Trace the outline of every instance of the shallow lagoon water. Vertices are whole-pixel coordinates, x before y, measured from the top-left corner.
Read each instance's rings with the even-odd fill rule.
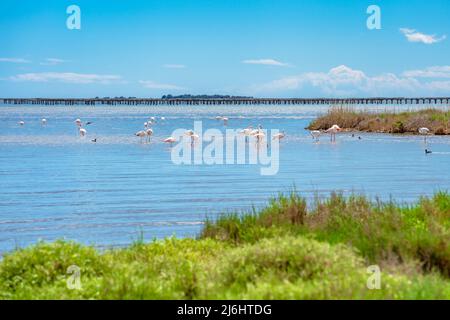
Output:
[[[305,128],[314,117],[327,110],[328,106],[189,106],[96,107],[74,106],[70,107],[0,106],[0,253],[31,244],[39,240],[70,239],[103,247],[128,245],[143,233],[145,239],[158,238],[169,236],[192,237],[197,235],[206,216],[213,217],[221,212],[242,211],[265,205],[269,197],[295,188],[306,197],[325,196],[335,189],[345,194],[358,193],[387,200],[391,197],[402,202],[416,201],[421,195],[431,195],[438,190],[450,190],[450,137],[430,137],[426,147],[422,137],[381,134],[339,134],[336,143],[332,144],[327,136],[322,136],[319,143],[314,143]],[[280,145],[280,165],[278,175],[261,177],[259,165],[175,165],[171,160],[170,148],[160,141],[178,128],[192,129],[194,120],[201,120],[204,128],[226,129],[222,123],[214,119],[218,114],[230,117],[228,128],[244,128],[250,125],[285,130],[287,135]],[[133,136],[150,116],[167,117],[155,125],[151,145],[139,144],[139,138]],[[94,123],[87,127],[88,137],[79,138],[73,121],[77,118]],[[370,109],[394,109],[387,106],[365,106]],[[424,147],[432,148],[433,154],[425,155]],[[41,125],[40,118],[47,118],[47,126]],[[23,128],[16,123],[21,120],[25,121]],[[91,138],[98,138],[97,143],[90,142]]]

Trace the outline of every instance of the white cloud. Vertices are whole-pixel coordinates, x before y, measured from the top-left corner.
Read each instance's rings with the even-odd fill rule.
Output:
[[[445,92],[450,93],[450,81],[433,81],[425,85],[431,90],[433,90],[441,92]]]
[[[281,90],[293,90],[299,88],[304,82],[304,81],[303,77],[297,76],[299,77],[293,76],[291,77],[287,77],[280,79],[275,80],[269,83],[265,84],[261,86],[255,86],[256,89],[260,88],[262,90],[276,91]]]
[[[145,80],[140,80],[139,83],[144,87],[150,89],[169,90],[183,90],[186,88],[171,84],[158,83],[153,81]]]
[[[404,71],[403,76],[407,77],[411,77],[432,78],[450,78],[450,66],[432,66],[434,67],[430,67],[420,70],[414,70]]]
[[[45,62],[42,62],[39,64],[44,65],[57,65],[67,62],[66,60],[55,58],[49,58],[45,59]]]
[[[262,86],[261,89],[270,91],[277,90],[292,90],[300,88],[304,86],[311,86],[315,88],[318,88],[325,93],[330,94],[336,93],[345,94],[351,94],[355,87],[363,87],[367,86],[367,80],[365,74],[361,71],[352,69],[343,65],[341,65],[331,69],[328,73],[318,72],[309,72],[296,76],[288,77],[276,80]]]
[[[379,96],[388,95],[403,95],[401,94],[411,95],[415,94],[419,91],[425,89],[425,86],[415,78],[399,77],[392,73],[385,73],[380,75],[372,77],[367,77],[367,87],[360,89],[370,95],[375,95]]]
[[[163,67],[165,68],[180,69],[186,68],[186,66],[182,64],[164,64]]]
[[[406,72],[400,77],[392,73],[386,73],[374,76],[368,76],[363,71],[352,69],[344,65],[342,65],[331,69],[327,72],[310,72],[275,80],[265,84],[253,86],[253,89],[257,92],[270,92],[300,90],[305,88],[314,89],[320,94],[324,94],[330,96],[349,96],[368,95],[373,96],[390,95],[417,94],[418,91],[426,94],[431,92],[436,93],[450,93],[450,81],[444,81],[422,82],[412,75],[425,74],[431,70],[442,72],[443,70],[447,70],[447,66],[441,67],[434,67],[428,68],[422,71],[418,70]]]
[[[405,28],[400,28],[400,32],[405,35],[405,36],[409,42],[421,42],[425,44],[433,44],[441,41],[445,39],[446,39],[446,35],[444,35],[438,38],[436,35],[427,35],[419,32],[413,29]]]
[[[288,64],[272,59],[249,59],[247,60],[243,60],[242,63],[247,64],[270,65],[271,66],[288,66]]]
[[[26,59],[20,58],[0,58],[0,62],[18,63],[31,63],[31,61]]]
[[[42,73],[33,73],[19,74],[10,78],[11,80],[16,81],[44,82],[54,81],[78,84],[88,84],[93,83],[108,84],[116,82],[120,82],[122,78],[117,75],[109,75],[89,74],[69,73],[46,72]]]

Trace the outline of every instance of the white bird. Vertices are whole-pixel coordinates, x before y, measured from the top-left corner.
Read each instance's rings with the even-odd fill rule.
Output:
[[[147,135],[146,131],[142,130],[141,130],[137,132],[136,131],[135,136],[140,137],[140,140],[142,144],[143,137],[144,139]]]
[[[26,123],[24,121],[20,121],[17,123],[21,126],[22,126]]]
[[[148,122],[144,122],[144,128],[146,129],[148,126],[149,125]]]
[[[199,139],[199,135],[198,135],[192,130],[187,130],[185,133],[185,135],[189,136],[191,139],[191,145],[193,145],[195,141]]]
[[[319,140],[319,138],[321,134],[321,131],[319,130],[314,130],[310,131],[310,133],[313,138],[317,143]]]
[[[284,138],[285,136],[285,134],[283,130],[282,132],[278,133],[274,135],[273,135],[272,139],[274,140],[276,139],[280,140]]]
[[[428,128],[424,127],[418,129],[419,134],[424,135],[424,141],[426,144],[426,140],[427,136],[430,132],[430,130]]]
[[[167,119],[164,117],[159,118],[163,121]]]
[[[41,118],[41,123],[42,125],[46,125],[47,121],[44,117],[42,120]]]
[[[261,131],[258,132],[254,134],[253,135],[253,136],[258,137],[259,136],[260,137],[264,137],[265,135],[265,133]]]
[[[216,120],[220,120],[223,121],[225,126],[227,125],[229,118],[228,118],[224,116],[216,116],[215,118]]]
[[[168,143],[172,146],[173,143],[177,141],[176,140],[174,137],[171,136],[163,140],[164,143]]]
[[[331,137],[331,141],[336,141],[336,136],[337,132],[341,131],[342,130],[338,125],[334,124],[333,126],[326,130],[326,132],[330,133]]]
[[[82,121],[79,119],[77,119],[73,122],[79,127],[83,126],[82,125]]]
[[[82,137],[86,136],[87,132],[87,130],[83,128],[79,128],[79,133],[81,137]]]
[[[253,129],[252,126],[250,126],[244,129],[239,131],[239,135],[240,134],[245,136],[245,141],[247,144],[248,140],[249,135],[250,136]]]
[[[250,126],[244,129],[239,131],[240,134],[248,136],[252,131],[252,129],[253,131],[252,126]]]
[[[265,133],[263,131],[259,131],[259,130],[258,128],[259,133],[258,131],[257,133],[253,135],[256,139],[258,144],[260,142],[264,139],[265,136]]]
[[[262,128],[263,127],[259,124],[257,129],[251,130],[249,134],[252,136],[254,136],[259,133],[260,133],[260,132]]]

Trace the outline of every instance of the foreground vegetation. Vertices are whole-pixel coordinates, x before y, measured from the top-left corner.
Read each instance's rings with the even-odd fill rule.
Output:
[[[360,111],[344,107],[333,107],[325,114],[317,118],[309,125],[307,129],[312,130],[326,130],[336,123],[343,129],[370,132],[393,133],[412,133],[417,134],[419,128],[424,127],[429,128],[432,134],[443,135],[450,134],[450,110],[429,109],[414,111],[407,111],[398,113],[392,112],[384,112],[376,113],[365,111]]]
[[[305,198],[294,193],[271,200],[265,209],[245,214],[228,214],[206,222],[199,239],[168,239],[146,243],[138,241],[126,249],[113,249],[100,252],[94,248],[70,242],[41,243],[5,255],[0,263],[0,299],[254,299],[450,299],[450,194],[438,193],[431,199],[423,198],[417,204],[409,206],[370,200],[362,196],[344,197],[338,194],[307,204]],[[381,269],[381,289],[370,290],[367,286],[368,277],[367,266],[377,264]],[[67,269],[72,265],[79,266],[81,273],[81,289],[69,290]]]

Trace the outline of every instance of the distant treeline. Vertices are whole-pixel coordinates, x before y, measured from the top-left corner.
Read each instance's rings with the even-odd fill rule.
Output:
[[[163,99],[251,99],[254,97],[244,96],[240,96],[220,95],[194,95],[188,94],[178,95],[174,96],[169,94],[170,95],[164,95],[160,98]]]

